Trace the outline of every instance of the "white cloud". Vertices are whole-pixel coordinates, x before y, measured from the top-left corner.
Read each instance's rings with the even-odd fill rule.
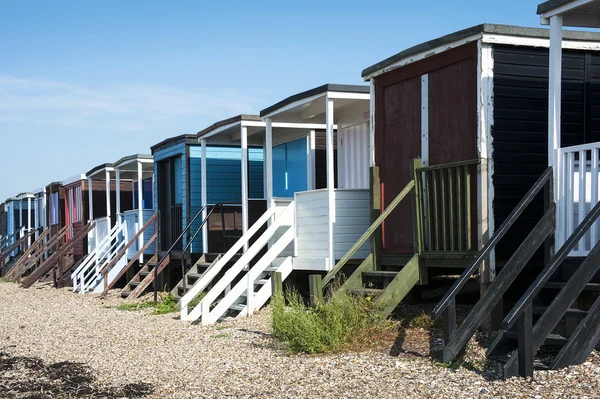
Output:
[[[179,88],[167,85],[141,84],[113,84],[98,88],[91,88],[43,78],[24,78],[0,74],[0,122],[34,121],[38,123],[56,126],[83,128],[100,124],[105,127],[123,131],[140,131],[152,126],[154,121],[168,122],[184,116],[200,116],[214,118],[228,117],[240,113],[256,112],[262,102],[260,98],[242,95],[230,88],[211,93]],[[197,126],[199,131],[204,126]]]

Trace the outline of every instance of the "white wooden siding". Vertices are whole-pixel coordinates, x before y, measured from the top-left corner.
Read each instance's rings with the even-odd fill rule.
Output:
[[[339,187],[345,189],[368,189],[369,185],[369,156],[370,152],[369,143],[369,121],[351,126],[341,128],[337,136],[338,144],[338,153]]]
[[[296,203],[296,256],[300,258],[328,258],[328,226],[326,222],[328,214],[328,198],[326,189],[296,193],[295,197]],[[334,227],[335,257],[340,259],[370,226],[369,198],[369,191],[358,189],[348,190],[338,189],[335,194],[336,216]],[[351,259],[364,259],[369,253],[369,243],[366,243]]]
[[[327,222],[328,214],[328,195],[326,189],[317,190],[295,193],[296,209],[296,236],[295,241],[297,257],[328,257],[328,226]]]
[[[352,190],[336,190],[336,218],[334,228],[335,251],[336,259],[342,258],[352,246],[370,226],[369,195],[369,190],[363,189],[356,189]],[[370,249],[369,242],[366,242],[351,259],[364,259],[369,255]]]

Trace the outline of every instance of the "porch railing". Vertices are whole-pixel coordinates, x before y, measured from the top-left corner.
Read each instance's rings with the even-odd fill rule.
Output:
[[[472,187],[481,163],[480,159],[423,167],[420,160],[415,160],[414,174],[415,178],[416,210],[416,247],[420,248],[420,252],[441,252],[454,251],[465,252],[474,250],[473,242],[472,227],[473,218],[472,211],[474,204]]]
[[[599,202],[600,142],[562,148],[560,150],[561,163],[558,178],[558,221],[557,248],[561,247],[594,206]],[[591,228],[587,231],[574,247],[570,255],[575,256],[586,256],[600,239],[599,225],[596,221]]]

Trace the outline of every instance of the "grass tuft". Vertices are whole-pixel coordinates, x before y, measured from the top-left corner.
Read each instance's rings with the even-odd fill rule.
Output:
[[[421,313],[410,321],[410,326],[414,328],[421,328],[425,330],[431,330],[440,326],[440,320],[433,320],[429,314],[425,313]]]
[[[154,307],[155,303],[152,301],[147,301],[149,302],[137,303],[125,302],[118,305],[116,309],[123,311],[136,311],[148,308]]]
[[[223,338],[229,338],[230,336],[230,334],[226,333],[220,333],[222,334],[217,334],[210,337],[212,338],[216,338],[214,339]]]
[[[272,326],[274,336],[286,344],[292,353],[321,353],[335,351],[361,342],[370,340],[389,327],[389,323],[380,316],[373,308],[373,302],[363,297],[358,297],[342,294],[334,295],[327,301],[313,308],[305,305],[300,295],[294,292],[276,293],[272,299]]]
[[[0,277],[0,283],[7,283],[8,281],[6,278],[2,277]]]
[[[156,305],[154,310],[152,314],[156,315],[165,314],[176,312],[179,308],[177,301],[171,293],[167,293],[166,295],[162,296]]]

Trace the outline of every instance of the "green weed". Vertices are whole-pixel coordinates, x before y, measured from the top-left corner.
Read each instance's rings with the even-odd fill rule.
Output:
[[[276,293],[272,299],[272,326],[274,336],[284,342],[292,353],[320,353],[334,351],[361,341],[378,334],[388,326],[387,322],[374,310],[373,303],[366,298],[340,294],[333,296],[323,303],[313,308],[305,305],[301,297],[296,292],[288,292],[284,294]]]
[[[214,339],[223,338],[229,338],[230,336],[230,334],[226,333],[222,333],[220,334],[219,334],[211,336],[211,338],[216,338]]]

